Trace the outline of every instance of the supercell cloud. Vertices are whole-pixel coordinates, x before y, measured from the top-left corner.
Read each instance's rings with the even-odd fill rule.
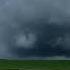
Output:
[[[0,58],[30,58],[28,59],[33,58],[38,59],[36,58],[49,59],[58,59],[56,58],[63,59],[61,58],[66,59],[68,58],[66,57],[70,57],[70,4],[69,6],[70,0],[0,0]]]

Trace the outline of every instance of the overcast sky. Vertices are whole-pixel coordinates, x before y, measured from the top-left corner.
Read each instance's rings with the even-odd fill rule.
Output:
[[[0,0],[0,58],[33,58],[33,56],[36,60],[39,56],[39,58],[47,59],[57,59],[59,56],[59,59],[70,59],[67,57],[70,57],[70,0]]]

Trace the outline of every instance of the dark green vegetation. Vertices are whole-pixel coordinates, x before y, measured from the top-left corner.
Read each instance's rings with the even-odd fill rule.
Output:
[[[54,60],[0,60],[0,69],[3,70],[7,70],[11,68],[19,68],[21,70],[70,70],[70,61],[67,61],[65,60],[66,61],[62,60],[64,61],[60,60],[59,61],[57,60],[52,61]],[[22,68],[24,69],[21,69]]]

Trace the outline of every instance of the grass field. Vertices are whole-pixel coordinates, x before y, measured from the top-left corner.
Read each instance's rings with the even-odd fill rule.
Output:
[[[65,60],[66,61],[62,60],[64,61],[60,60],[59,61],[57,60],[0,60],[0,70],[70,70],[70,61],[67,61]]]

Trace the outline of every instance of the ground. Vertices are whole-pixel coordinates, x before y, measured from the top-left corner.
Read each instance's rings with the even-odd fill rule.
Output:
[[[70,70],[70,61],[62,60],[58,60],[60,61],[56,60],[0,60],[0,70]]]

